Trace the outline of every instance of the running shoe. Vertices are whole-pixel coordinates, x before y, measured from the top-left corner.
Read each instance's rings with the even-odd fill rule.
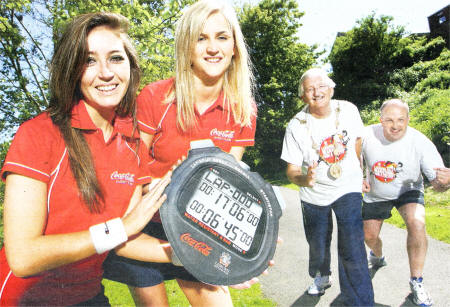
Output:
[[[370,251],[368,259],[368,266],[371,279],[372,278],[373,278],[376,272],[382,267],[387,265],[387,263],[384,256],[380,257],[375,256],[372,251]]]
[[[423,278],[421,277],[418,278],[415,277],[411,278],[409,282],[413,297],[412,296],[412,300],[416,305],[426,307],[431,306],[433,305],[433,301],[430,296],[428,292],[426,291],[424,287]]]
[[[312,284],[311,285],[308,289],[307,293],[310,295],[315,296],[319,296],[324,294],[325,293],[325,289],[329,288],[331,285],[331,276],[327,275],[325,276],[321,276],[320,273],[317,273]]]

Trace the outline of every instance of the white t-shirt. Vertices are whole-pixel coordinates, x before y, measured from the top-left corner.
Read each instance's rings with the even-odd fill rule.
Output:
[[[323,119],[317,119],[308,112],[308,106],[302,109],[289,123],[286,129],[281,158],[291,164],[303,167],[302,173],[306,174],[308,166],[321,158],[330,162],[337,156],[338,163],[342,169],[341,177],[334,179],[329,174],[330,164],[321,160],[316,170],[316,184],[312,187],[300,187],[300,199],[309,203],[326,207],[345,194],[353,192],[362,192],[362,172],[359,160],[355,151],[355,142],[358,137],[362,137],[364,127],[357,108],[352,103],[345,101],[331,100],[330,104],[332,111],[328,117]],[[340,110],[338,119],[339,125],[336,131],[336,110],[339,103]],[[332,152],[338,148],[338,154]],[[338,147],[333,146],[333,142],[337,143]]]
[[[393,142],[389,141],[384,137],[382,124],[375,124],[365,128],[365,132],[363,140],[363,153],[367,172],[370,173],[369,182],[372,190],[364,195],[364,201],[369,202],[376,202],[396,199],[402,194],[411,190],[418,190],[423,192],[424,190],[422,173],[424,173],[430,181],[434,180],[436,176],[435,167],[444,167],[443,161],[434,144],[424,135],[412,127],[408,127],[404,136],[399,140]]]

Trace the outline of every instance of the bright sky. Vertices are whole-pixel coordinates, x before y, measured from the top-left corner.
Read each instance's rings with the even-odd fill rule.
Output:
[[[300,10],[305,12],[304,16],[300,19],[303,25],[299,30],[300,41],[309,45],[318,44],[320,49],[326,49],[328,54],[336,37],[337,32],[345,32],[351,29],[356,25],[356,21],[365,17],[375,12],[376,16],[385,15],[394,17],[393,24],[404,26],[407,32],[414,33],[429,32],[428,20],[427,17],[431,15],[450,4],[449,0],[298,0]]]

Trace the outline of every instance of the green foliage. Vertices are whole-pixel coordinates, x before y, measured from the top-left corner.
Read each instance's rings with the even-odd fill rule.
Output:
[[[439,89],[446,89],[450,88],[450,72],[448,71],[435,71],[437,72],[432,72],[425,78],[416,84],[415,88],[414,88],[418,93],[422,93],[426,90],[430,88]]]
[[[48,66],[53,49],[53,44],[61,34],[64,27],[71,18],[83,13],[101,11],[110,11],[120,13],[130,20],[130,35],[134,41],[140,57],[140,62],[143,73],[142,86],[150,82],[171,76],[174,62],[173,53],[173,34],[175,23],[179,16],[182,9],[194,0],[165,0],[137,1],[121,0],[87,1],[37,0],[27,1],[23,0],[9,2],[0,4],[0,57],[5,60],[0,63],[0,121],[1,137],[10,138],[13,130],[24,121],[44,110],[48,104]]]
[[[164,0],[142,1],[112,0],[107,0],[103,1],[65,1],[65,5],[61,6],[57,6],[52,10],[52,14],[58,29],[70,18],[83,13],[99,11],[110,11],[122,14],[130,20],[130,36],[134,39],[137,50],[140,57],[140,63],[143,73],[142,85],[171,76],[174,63],[173,52],[173,35],[175,24],[179,17],[183,8],[188,4],[192,3],[194,0]]]
[[[360,110],[360,115],[362,120],[365,125],[370,125],[375,124],[379,122],[379,109],[381,105],[380,101],[376,100],[377,101],[374,101],[370,104],[365,106],[361,109]]]
[[[410,125],[426,135],[436,146],[444,161],[444,165],[450,165],[450,103],[450,89],[425,88],[421,93],[417,92],[405,93],[402,95],[396,96],[404,99],[410,107]],[[365,125],[375,124],[379,122],[379,113],[380,101],[374,101],[373,103],[364,107],[360,113]]]
[[[373,100],[386,98],[386,83],[387,73],[397,67],[396,59],[399,43],[404,33],[403,27],[396,27],[392,25],[393,18],[388,16],[383,16],[376,18],[374,13],[357,22],[357,26],[342,36],[337,37],[331,52],[328,58],[333,68],[333,73],[332,78],[336,82],[335,97],[348,100],[353,102],[360,106],[368,104]]]
[[[141,1],[113,0],[107,0],[103,1],[64,1],[62,5],[55,5],[51,10],[55,26],[53,29],[56,36],[66,21],[82,13],[101,11],[109,11],[119,13],[128,18],[130,22],[130,27],[129,34],[133,39],[140,58],[140,65],[143,72],[142,86],[153,81],[166,78],[172,75],[172,70],[174,63],[173,52],[173,35],[175,24],[185,6],[193,2],[193,0],[163,0]]]
[[[1,136],[7,136],[19,124],[46,107],[46,84],[45,79],[42,75],[46,73],[46,55],[41,48],[42,44],[38,41],[43,37],[37,33],[34,41],[30,39],[30,33],[25,31],[27,19],[23,16],[35,16],[35,12],[31,8],[31,1],[21,0],[23,1],[10,1],[0,3],[0,55],[1,60],[0,64],[0,126]]]
[[[401,37],[404,33],[402,27],[391,27],[392,17],[383,16],[377,19],[373,14],[357,22],[357,26],[342,36],[337,38],[329,58],[333,68],[333,78],[337,85],[335,92],[336,97],[352,101],[359,105],[363,122],[367,125],[377,123],[379,116],[379,107],[384,100],[391,98],[400,98],[407,102],[411,109],[411,124],[428,137],[435,143],[447,166],[450,161],[449,143],[450,139],[450,111],[448,103],[449,99],[450,77],[450,52],[445,46],[445,42],[441,37],[430,39],[425,36],[415,36]]]
[[[448,145],[450,141],[450,107],[448,103],[450,99],[450,93],[448,89],[450,88],[450,50],[444,49],[438,57],[432,60],[419,62],[414,64],[410,67],[402,69],[396,71],[390,76],[392,88],[397,87],[396,91],[397,95],[392,96],[401,98],[409,103],[411,111],[411,125],[429,137],[437,147],[444,159],[447,166],[450,162],[450,154]]]
[[[0,143],[0,166],[3,166],[4,161],[8,150],[10,145],[10,142],[3,142],[5,143]]]
[[[433,83],[433,78],[427,81],[423,81],[426,79],[432,74],[442,72],[442,77],[443,76],[450,71],[450,50],[445,48],[433,59],[423,59],[423,57],[418,61],[413,63],[411,66],[395,70],[389,73],[389,80],[387,88],[387,95],[390,97],[398,97],[405,96],[405,92],[413,92],[417,91],[421,92],[427,88],[440,88],[444,89],[449,87],[447,82],[446,84],[437,82]],[[427,46],[432,45],[439,45],[444,42],[440,37],[428,42],[421,42]],[[416,49],[421,49],[420,46]]]
[[[4,196],[5,186],[4,182],[0,179],[0,249],[3,245],[3,210]],[[0,145],[0,166],[4,166],[3,165],[9,146],[10,142],[5,142],[1,144]]]
[[[378,18],[373,14],[357,22],[358,23],[352,30],[337,38],[328,59],[333,67],[333,78],[337,85],[335,92],[335,97],[352,101],[359,106],[365,106],[376,100],[383,101],[391,97],[398,97],[414,88],[419,81],[427,77],[429,73],[428,65],[422,63],[433,60],[440,56],[441,52],[445,52],[445,42],[441,37],[430,40],[427,36],[413,35],[406,37],[403,27],[392,25],[393,18],[388,16],[382,16]],[[447,80],[445,75],[439,75],[422,86],[426,87],[437,85],[445,88]],[[448,67],[449,63],[447,56],[447,61],[441,65]]]
[[[409,103],[412,107],[410,117],[410,125],[423,133],[433,141],[443,158],[446,165],[450,165],[450,149],[448,144],[450,143],[450,89],[442,90],[432,89],[428,89],[420,94],[414,95]]]
[[[396,59],[397,63],[401,63],[397,66],[402,66],[407,67],[421,61],[427,61],[432,60],[439,56],[441,52],[445,46],[445,41],[442,37],[438,37],[430,40],[429,36],[423,35],[413,35],[415,34],[402,38],[399,42],[399,49],[397,50]]]
[[[278,172],[283,168],[280,162],[280,156],[285,127],[289,119],[291,119],[299,109],[299,102],[297,96],[298,83],[301,75],[305,70],[314,64],[319,54],[314,53],[315,47],[309,47],[299,42],[297,35],[298,30],[301,25],[300,19],[304,14],[298,10],[297,2],[293,0],[284,1],[280,0],[262,0],[255,6],[245,5],[240,14],[240,23],[249,48],[250,55],[254,66],[257,85],[257,93],[258,117],[255,147],[248,150],[245,158],[248,163],[256,168],[261,174],[271,174]]]

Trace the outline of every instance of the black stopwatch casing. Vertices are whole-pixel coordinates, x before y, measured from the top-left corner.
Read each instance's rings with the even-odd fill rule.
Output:
[[[282,212],[277,196],[272,187],[260,175],[241,166],[233,156],[208,143],[208,147],[193,148],[192,144],[186,160],[174,170],[170,184],[166,188],[167,199],[160,209],[161,220],[168,239],[175,253],[187,271],[202,282],[217,285],[229,285],[238,284],[260,275],[267,267],[275,252],[278,235],[279,222]]]

